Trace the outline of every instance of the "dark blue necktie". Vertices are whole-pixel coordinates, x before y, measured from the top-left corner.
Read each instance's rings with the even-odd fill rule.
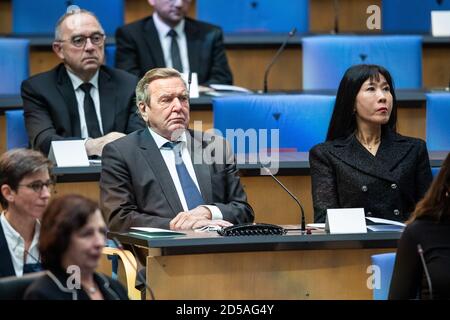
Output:
[[[183,191],[187,204],[189,210],[193,209],[205,203],[196,185],[190,175],[182,159],[181,150],[181,144],[179,140],[175,142],[166,142],[162,147],[173,150],[175,157],[175,163],[177,172]]]
[[[179,71],[179,72],[183,72],[183,68],[182,65],[180,52],[177,40],[177,32],[173,29],[172,29],[168,32],[168,36],[172,37],[171,38],[171,49],[170,47],[172,63],[173,68]]]
[[[95,108],[94,102],[91,96],[90,91],[92,87],[92,83],[84,83],[80,85],[81,90],[85,93],[84,100],[84,105],[85,119],[88,131],[88,136],[92,138],[97,138],[102,136]]]

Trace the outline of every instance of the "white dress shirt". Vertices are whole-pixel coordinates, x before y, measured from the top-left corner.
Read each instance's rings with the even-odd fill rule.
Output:
[[[67,70],[69,77],[71,80],[75,93],[77,101],[81,132],[81,137],[85,139],[89,137],[88,134],[88,130],[85,117],[84,108],[84,102],[85,92],[79,87],[84,83],[81,79],[71,72]],[[97,71],[90,81],[88,82],[92,84],[90,94],[93,100],[98,121],[101,133],[103,134],[102,120],[101,116],[100,107],[100,99],[99,94],[98,81],[99,71]]]
[[[171,29],[171,27],[165,24],[161,19],[156,12],[153,15],[153,19],[157,30],[164,56],[164,60],[167,67],[173,67],[171,55],[171,44],[172,38],[167,34]],[[185,24],[185,20],[183,18],[178,25],[173,28],[177,34],[177,40],[180,52],[180,55],[183,68],[183,73],[189,74],[190,70],[188,54],[187,41],[186,35],[184,29]]]
[[[6,240],[15,272],[16,276],[22,276],[23,274],[25,246],[25,242],[21,235],[13,228],[5,217],[4,212],[2,212],[0,216],[0,222],[3,229]],[[34,235],[27,255],[26,262],[28,264],[34,264],[40,262],[40,256],[38,248],[38,242],[40,231],[40,222],[36,220]]]
[[[154,131],[150,127],[149,130],[159,149],[163,158],[168,169],[175,186],[176,190],[184,211],[189,211],[187,204],[179,178],[176,168],[175,160],[175,156],[173,150],[167,149],[162,147],[165,143],[170,141],[160,135]],[[186,134],[185,132],[176,140],[181,142],[182,146],[181,147],[182,158],[185,165],[189,174],[197,187],[200,193],[201,193],[192,162],[187,146],[187,141]],[[219,219],[223,219],[223,216],[220,210],[217,206],[209,205],[203,205],[211,211],[212,216],[212,220]]]

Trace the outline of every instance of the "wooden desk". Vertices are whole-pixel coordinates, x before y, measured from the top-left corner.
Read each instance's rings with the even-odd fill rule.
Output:
[[[253,163],[244,162],[238,154],[237,158],[238,162],[237,166],[241,173],[241,181],[247,194],[249,202],[254,209],[256,221],[277,224],[300,224],[300,210],[297,205],[283,189],[276,184],[271,177],[261,175],[260,166],[257,162]],[[313,211],[311,187],[311,179],[309,175],[309,168],[308,153],[285,152],[287,153],[280,153],[278,178],[298,197],[304,206],[307,223],[313,222]],[[91,167],[59,168],[54,168],[53,173],[57,178],[57,185],[56,190],[58,194],[77,193],[84,195],[97,201],[99,197],[99,181],[101,169],[101,165],[89,166]],[[448,152],[442,152],[430,152],[430,162],[432,167],[440,167]]]
[[[191,230],[185,237],[150,239],[144,236],[125,233],[110,233],[109,237],[117,237],[123,244],[130,244],[147,250],[147,280],[157,299],[239,299],[372,299],[372,292],[367,286],[367,281],[370,275],[366,269],[371,265],[370,256],[374,254],[394,251],[401,233],[374,233],[346,235],[315,234],[302,236],[298,232],[282,236],[222,237],[214,233],[198,233]]]

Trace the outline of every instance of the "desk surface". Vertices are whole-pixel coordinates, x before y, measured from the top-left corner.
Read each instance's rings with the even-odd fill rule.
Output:
[[[309,152],[279,152],[278,175],[309,175]],[[52,173],[57,176],[58,182],[74,182],[97,181],[99,180],[102,165],[96,164],[88,167],[55,167],[52,169]],[[257,155],[242,155],[238,154],[236,157],[237,163],[237,167],[244,176],[256,176],[261,175],[261,167]],[[431,151],[429,154],[430,163],[432,167],[440,167],[443,161],[447,155],[449,151]]]
[[[108,233],[108,237],[112,238],[116,237],[121,243],[139,246],[145,248],[160,249],[161,255],[175,255],[209,253],[238,252],[265,251],[306,250],[354,249],[379,248],[397,248],[397,242],[401,235],[401,232],[369,232],[365,234],[327,234],[323,232],[307,235],[302,235],[297,231],[288,231],[287,235],[279,236],[247,236],[223,237],[214,232],[203,232],[187,231],[185,236],[181,236],[158,238],[151,238],[142,233],[120,233],[112,232]],[[299,227],[297,226],[284,226],[288,228]]]
[[[396,90],[397,99],[399,107],[403,108],[408,107],[417,107],[426,101],[426,93],[435,92],[450,92],[444,88],[438,90],[422,88],[424,89],[402,89]],[[21,109],[23,103],[20,95],[0,95],[0,113],[1,113],[9,109]],[[198,98],[192,99],[190,101],[191,108],[193,111],[200,110],[212,110],[212,96],[203,95]],[[302,94],[325,95],[335,95],[337,90],[303,90],[299,91],[280,92],[274,91],[267,93],[269,94]]]

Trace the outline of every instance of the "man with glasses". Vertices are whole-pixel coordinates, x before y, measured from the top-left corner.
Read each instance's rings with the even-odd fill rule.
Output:
[[[60,18],[56,26],[53,50],[62,61],[57,67],[49,71],[34,76],[22,83],[22,93],[26,126],[32,147],[48,154],[50,149],[51,141],[57,140],[79,138],[85,139],[85,147],[89,156],[100,156],[104,145],[118,138],[143,127],[144,123],[137,116],[134,101],[134,89],[138,80],[135,76],[121,70],[110,68],[103,65],[105,37],[104,31],[98,20],[93,13],[78,9],[67,13]]]
[[[50,177],[51,162],[40,152],[28,149],[14,149],[3,154],[0,158],[0,200],[3,210],[0,215],[0,277],[13,276],[21,276],[26,273],[40,271],[41,269],[38,247],[40,224],[39,220],[46,208],[54,185]]]
[[[232,75],[227,59],[223,42],[223,33],[220,27],[209,24],[186,17],[191,0],[147,0],[154,10],[153,15],[119,28],[116,33],[116,67],[124,69],[142,78],[148,70],[159,67],[171,67],[183,73],[197,72],[199,85],[220,84],[232,84]]]

